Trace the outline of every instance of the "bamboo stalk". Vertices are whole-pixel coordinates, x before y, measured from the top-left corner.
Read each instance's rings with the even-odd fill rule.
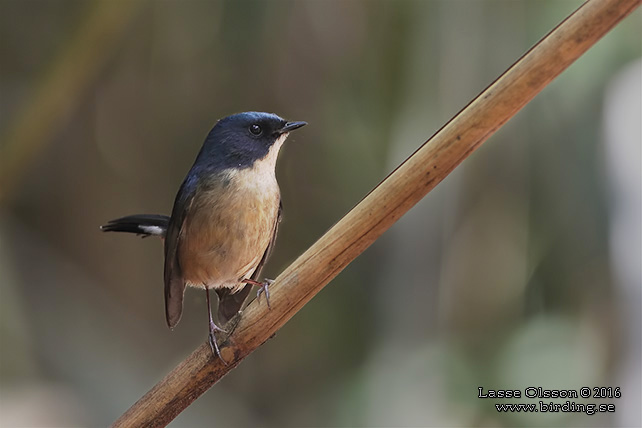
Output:
[[[235,319],[236,327],[222,350],[222,355],[230,363],[226,365],[214,357],[206,343],[199,347],[116,421],[113,427],[158,427],[166,425],[191,403],[269,338],[333,278],[454,169],[460,163],[549,83],[621,20],[639,6],[641,0],[589,0],[537,44],[423,145],[304,253],[278,276],[271,288],[271,311],[264,303],[252,302],[240,317]]]

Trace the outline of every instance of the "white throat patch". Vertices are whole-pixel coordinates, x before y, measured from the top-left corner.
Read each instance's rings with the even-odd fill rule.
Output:
[[[242,187],[261,188],[269,194],[271,189],[276,189],[278,193],[278,185],[276,181],[275,169],[278,156],[281,146],[288,136],[288,132],[278,137],[269,150],[266,156],[255,161],[250,168],[244,169],[231,169],[227,170],[227,176],[233,179],[244,177],[238,181]]]
[[[265,163],[265,167],[270,167],[273,169],[275,168],[276,162],[282,145],[287,138],[290,133],[285,133],[280,135],[270,148],[268,154],[262,159],[256,160],[254,167],[256,169],[259,163]]]

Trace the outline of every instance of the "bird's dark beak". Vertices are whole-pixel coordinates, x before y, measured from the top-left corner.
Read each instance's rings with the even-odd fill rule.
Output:
[[[307,122],[301,121],[298,121],[294,122],[288,122],[280,129],[280,133],[283,134],[307,125]]]

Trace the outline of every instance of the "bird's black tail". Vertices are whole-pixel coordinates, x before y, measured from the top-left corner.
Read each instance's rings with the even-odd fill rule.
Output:
[[[106,225],[101,226],[101,230],[105,232],[122,232],[133,233],[143,237],[152,236],[158,236],[164,239],[169,223],[170,217],[163,215],[145,214],[127,216],[109,221]]]

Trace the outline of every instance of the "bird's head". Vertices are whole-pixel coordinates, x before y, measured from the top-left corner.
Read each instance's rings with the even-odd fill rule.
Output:
[[[213,166],[233,168],[247,168],[252,166],[256,161],[268,158],[276,161],[276,157],[283,142],[291,131],[306,125],[306,122],[295,122],[287,121],[272,113],[254,112],[245,112],[232,115],[219,120],[210,132],[196,162],[206,162]]]

